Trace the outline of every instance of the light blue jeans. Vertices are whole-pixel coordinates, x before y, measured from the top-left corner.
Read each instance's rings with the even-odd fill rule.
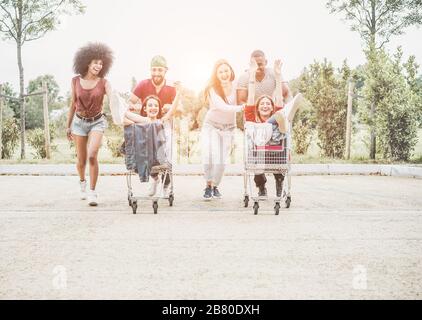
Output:
[[[108,126],[106,118],[104,115],[99,119],[95,121],[91,122],[89,122],[79,118],[75,115],[73,119],[71,128],[72,134],[79,136],[86,137],[88,136],[91,131],[98,131],[104,133],[106,129]]]

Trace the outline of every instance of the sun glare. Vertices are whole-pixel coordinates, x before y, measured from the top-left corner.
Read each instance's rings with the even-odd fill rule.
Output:
[[[181,81],[184,87],[193,90],[197,93],[204,89],[207,84],[209,78],[210,78],[214,62],[212,58],[201,56],[202,57],[192,57],[187,59],[188,63],[184,63],[180,70],[177,70],[177,80]]]

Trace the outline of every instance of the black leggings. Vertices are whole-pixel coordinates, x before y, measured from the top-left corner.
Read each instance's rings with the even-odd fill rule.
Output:
[[[266,182],[267,182],[267,178],[266,178],[265,174],[261,174],[259,175],[255,175],[254,180],[257,188],[258,187],[265,186]],[[274,174],[276,181],[280,181],[283,182],[284,180],[284,176],[281,174]]]

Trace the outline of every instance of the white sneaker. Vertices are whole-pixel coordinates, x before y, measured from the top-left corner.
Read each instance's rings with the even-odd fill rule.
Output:
[[[153,196],[156,194],[158,185],[159,183],[159,179],[156,179],[150,178],[150,182],[148,192],[148,196],[152,197]]]
[[[98,204],[98,195],[95,190],[90,190],[88,193],[88,202],[90,206],[97,206]]]
[[[82,200],[86,200],[87,198],[86,187],[86,183],[87,185],[86,181],[80,181],[80,199]]]

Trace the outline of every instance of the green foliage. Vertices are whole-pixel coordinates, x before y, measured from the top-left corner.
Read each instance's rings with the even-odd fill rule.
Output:
[[[32,155],[36,158],[45,159],[47,155],[46,156],[45,141],[44,130],[40,128],[35,128],[35,129],[28,131],[27,138],[27,140],[30,146],[34,149],[35,153]],[[54,125],[50,123],[50,139],[51,151],[55,151],[57,148],[57,146],[53,144],[53,141],[56,136],[56,129]]]
[[[13,155],[14,152],[19,142],[20,131],[17,119],[11,117],[7,117],[9,118],[3,119],[2,136],[2,140],[3,146],[1,157],[3,159],[10,159]]]
[[[85,8],[79,0],[24,0],[20,1],[0,0],[0,33],[6,39],[13,39],[21,45],[25,42],[38,39],[45,35],[48,31],[54,30],[60,23],[59,17],[64,14],[83,13]]]
[[[293,141],[294,149],[295,153],[301,155],[306,154],[312,141],[316,124],[315,117],[315,113],[310,102],[305,99],[295,117],[293,123]],[[300,78],[292,80],[289,84],[293,97],[300,91],[301,85],[306,85],[300,82],[304,79],[304,73]]]
[[[19,113],[19,105],[18,94],[14,91],[12,86],[11,84],[6,82],[7,83],[2,83],[3,93],[5,95],[9,97],[16,98],[14,99],[4,99],[7,111],[3,111],[6,112],[6,116],[9,117],[14,117],[18,115]]]
[[[419,127],[422,128],[422,75],[418,79],[418,74],[419,66],[416,62],[416,58],[412,54],[408,59],[404,65],[405,74],[405,78],[408,85],[410,89],[413,94],[411,104],[415,106],[415,108],[417,115]]]
[[[314,62],[309,68],[304,70],[299,81],[299,90],[312,105],[312,112],[310,109],[308,117],[309,127],[313,121],[318,132],[319,144],[322,155],[335,158],[340,158],[344,155],[345,141],[346,115],[347,108],[346,80],[350,75],[350,70],[345,62],[340,71],[336,73],[331,63],[326,60],[322,62]],[[302,122],[299,127],[304,125]],[[306,136],[305,139],[300,139],[307,141]]]
[[[361,37],[366,43],[368,48],[372,46],[380,48],[390,40],[391,36],[395,36],[403,34],[406,28],[413,25],[420,25],[422,22],[422,1],[418,0],[373,0],[369,1],[345,0],[330,0],[325,4],[331,13],[340,13],[344,15],[345,20],[351,21],[351,30],[359,33]]]
[[[202,106],[201,102],[199,98],[195,93],[195,92],[185,88],[183,88],[180,100],[180,104],[178,109],[175,115],[176,118],[180,118],[182,117],[187,119],[189,130],[195,130],[202,125],[201,119],[198,119],[198,114],[200,113]]]
[[[294,149],[296,154],[306,154],[312,141],[314,130],[313,121],[312,106],[309,101],[305,101],[301,107],[295,117],[293,124],[293,133]]]
[[[122,157],[123,155],[121,152],[121,147],[124,141],[123,136],[107,136],[107,146],[110,151],[111,151],[112,157],[119,158],[117,157]]]
[[[59,86],[56,81],[52,75],[43,75],[45,76],[40,76],[35,79],[30,81],[27,90],[29,94],[33,93],[42,92],[42,82],[46,80],[48,92],[48,105],[49,111],[62,108],[67,104],[61,97],[58,97],[59,90]],[[27,129],[42,128],[44,127],[43,106],[43,95],[38,95],[27,98],[26,107],[26,118],[25,116],[26,125],[25,125]],[[20,116],[20,112],[18,112],[18,116]]]
[[[418,106],[416,102],[419,98],[412,90],[403,73],[402,52],[399,48],[393,58],[390,58],[386,52],[382,50],[378,50],[368,53],[368,62],[366,68],[366,81],[362,90],[364,98],[360,103],[362,119],[365,123],[375,128],[382,157],[389,160],[409,160],[417,141],[417,126],[418,114],[417,110]],[[369,113],[372,103],[376,104],[376,112],[375,116],[372,120]]]

